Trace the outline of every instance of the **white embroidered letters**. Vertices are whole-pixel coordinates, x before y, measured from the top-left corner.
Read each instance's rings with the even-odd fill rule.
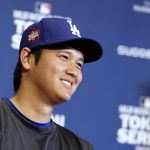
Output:
[[[72,25],[72,21],[71,20],[67,20],[68,24],[69,22],[70,27],[70,31],[71,31],[73,35],[78,35],[76,36],[81,37],[80,32],[75,25]]]

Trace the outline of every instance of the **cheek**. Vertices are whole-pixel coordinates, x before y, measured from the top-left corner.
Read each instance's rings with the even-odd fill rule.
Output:
[[[57,74],[64,72],[65,68],[65,65],[58,62],[55,62],[53,65],[52,70],[54,73],[59,73]]]
[[[46,68],[49,70],[47,71],[50,76],[51,74],[51,77],[60,77],[63,73],[65,69],[65,66],[56,61],[54,62],[50,64],[49,63],[49,68]]]
[[[78,75],[78,84],[80,84],[82,80],[83,76],[82,77],[82,72],[79,72]]]
[[[57,73],[61,71],[62,69],[63,71],[63,64],[62,64],[56,59],[51,59],[50,57],[50,60],[46,62],[45,63],[43,66],[46,66],[47,71],[48,71],[52,73]],[[42,67],[42,66],[41,65],[41,67]]]

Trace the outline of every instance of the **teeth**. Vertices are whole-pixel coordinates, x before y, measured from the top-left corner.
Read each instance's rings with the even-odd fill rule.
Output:
[[[62,81],[63,83],[68,86],[71,86],[71,83],[67,81],[63,80]]]

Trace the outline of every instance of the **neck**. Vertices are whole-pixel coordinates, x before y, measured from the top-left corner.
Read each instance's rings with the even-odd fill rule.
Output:
[[[17,92],[16,95],[11,98],[12,103],[16,106],[18,110],[22,113],[28,118],[36,122],[41,123],[46,123],[50,121],[53,108],[48,102],[49,101],[43,98],[42,100],[38,95],[34,95],[34,94],[30,92],[31,93],[27,93],[30,91],[28,89],[28,92],[23,90],[21,92],[21,90]]]

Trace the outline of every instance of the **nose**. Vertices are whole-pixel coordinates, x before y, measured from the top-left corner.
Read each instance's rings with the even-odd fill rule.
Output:
[[[72,62],[71,62],[67,65],[66,72],[66,73],[73,77],[77,77],[78,72],[76,66],[76,64]]]

